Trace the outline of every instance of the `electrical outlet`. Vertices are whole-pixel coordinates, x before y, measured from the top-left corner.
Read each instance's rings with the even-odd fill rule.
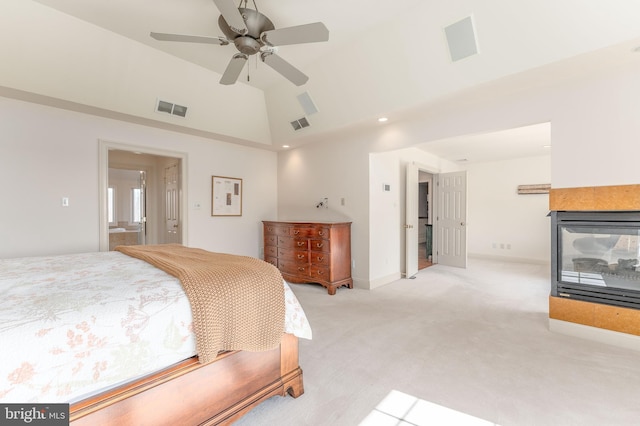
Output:
[[[69,198],[67,197],[63,197],[61,201],[61,205],[64,207],[68,207],[69,205]]]

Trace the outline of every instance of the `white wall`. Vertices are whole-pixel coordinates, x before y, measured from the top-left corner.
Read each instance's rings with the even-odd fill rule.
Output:
[[[637,116],[640,108],[640,54],[630,52],[629,64],[616,72],[605,75],[586,84],[577,83],[568,87],[558,94],[554,99],[555,109],[551,128],[552,144],[552,156],[551,163],[553,187],[570,187],[633,184],[640,183],[637,160],[640,155],[640,121]]]
[[[0,142],[0,180],[4,182],[2,208],[0,212],[0,258],[34,255],[97,251],[99,246],[98,139],[141,147],[186,153],[188,170],[185,192],[187,197],[188,245],[216,251],[255,256],[260,256],[261,238],[261,220],[274,218],[276,212],[277,157],[276,153],[83,114],[0,97],[0,119],[2,123],[2,138]],[[239,217],[210,217],[211,175],[231,176],[243,179],[243,215]],[[70,207],[61,207],[61,197],[70,197]],[[200,209],[192,208],[195,203],[202,204]]]
[[[550,262],[550,224],[548,215],[548,194],[537,194],[521,195],[517,194],[517,185],[550,183],[550,156],[540,156],[503,161],[468,164],[467,169],[467,249],[470,256],[488,257],[545,263]]]

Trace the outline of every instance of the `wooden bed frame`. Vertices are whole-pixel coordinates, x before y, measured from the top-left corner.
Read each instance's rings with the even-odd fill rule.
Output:
[[[290,334],[284,334],[279,347],[270,351],[258,352],[235,351],[222,353],[212,363],[200,365],[195,357],[144,378],[71,405],[70,410],[70,421],[73,426],[93,425],[207,425],[230,424],[261,402],[275,395],[297,397],[304,393],[302,373],[298,359],[298,338]]]

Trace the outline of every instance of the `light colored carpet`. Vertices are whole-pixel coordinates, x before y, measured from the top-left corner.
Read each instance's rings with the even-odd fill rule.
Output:
[[[640,425],[640,352],[558,334],[548,331],[549,267],[537,265],[470,259],[467,270],[436,265],[419,272],[415,279],[403,279],[375,290],[339,289],[335,296],[329,296],[323,287],[312,285],[291,285],[310,321],[314,334],[313,341],[300,340],[300,364],[304,372],[305,393],[300,398],[272,397],[237,422],[236,426],[259,425],[358,425],[392,389],[501,425]]]

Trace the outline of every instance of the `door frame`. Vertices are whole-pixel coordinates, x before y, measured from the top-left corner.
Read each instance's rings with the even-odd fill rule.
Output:
[[[443,172],[434,168],[415,162],[408,162],[405,167],[405,170],[414,169],[416,174],[415,179],[418,184],[414,185],[410,190],[415,191],[415,197],[417,200],[419,188],[419,173],[421,171],[433,175],[432,204],[432,223],[433,227],[432,240],[432,247],[434,248],[432,254],[432,260],[433,264],[439,263],[439,231],[439,216],[438,211],[441,203],[439,199],[440,195],[440,190],[439,183],[441,175],[454,172]],[[405,216],[404,221],[405,253],[405,271],[401,274],[405,278],[410,278],[416,274],[410,275],[406,272],[414,272],[409,270],[409,256],[415,256],[417,261],[418,252],[417,245],[414,247],[406,243],[408,240],[407,233],[414,232],[417,234],[418,230],[415,226],[418,222],[418,213],[417,208],[412,211],[409,207],[408,197],[405,194]],[[465,244],[465,259],[467,255],[467,244]],[[404,192],[409,190],[408,184]],[[405,182],[410,181],[406,177]],[[466,204],[466,192],[465,194],[465,206]],[[411,213],[411,218],[407,214]],[[465,224],[465,233],[466,231],[466,222]],[[415,227],[409,227],[413,224]],[[459,172],[465,171],[461,169]]]
[[[407,243],[408,239],[406,233],[411,232],[418,233],[417,225],[418,221],[418,211],[416,207],[415,212],[409,208],[408,198],[405,194],[404,204],[405,204],[404,230],[405,236],[405,272],[401,275],[405,278],[410,278],[416,274],[411,275],[407,274],[409,266],[409,257],[414,255],[417,263],[418,250],[417,243],[414,248]],[[405,192],[410,190],[415,192],[415,198],[418,199],[419,185],[419,173],[422,172],[433,175],[434,188],[432,188],[431,206],[432,216],[432,220],[433,230],[437,229],[437,215],[435,214],[438,204],[435,186],[435,181],[440,173],[439,169],[414,162],[410,162],[405,165],[405,171],[415,166],[415,181],[418,183],[410,188],[405,186]],[[437,237],[436,232],[432,232],[432,246],[437,248]],[[432,261],[434,264],[438,262],[437,250],[433,250],[432,257]],[[412,218],[410,221],[407,212],[410,212]],[[413,229],[406,227],[414,225]],[[405,183],[409,180],[407,177]]]
[[[109,150],[116,150],[167,157],[173,157],[179,159],[181,163],[180,177],[181,197],[179,205],[181,221],[181,234],[182,244],[188,245],[188,227],[187,220],[188,192],[186,188],[188,188],[187,172],[188,170],[187,157],[187,153],[121,143],[99,139],[98,142],[98,176],[99,212],[99,251],[109,251],[109,238],[107,218],[107,190],[108,184]]]

